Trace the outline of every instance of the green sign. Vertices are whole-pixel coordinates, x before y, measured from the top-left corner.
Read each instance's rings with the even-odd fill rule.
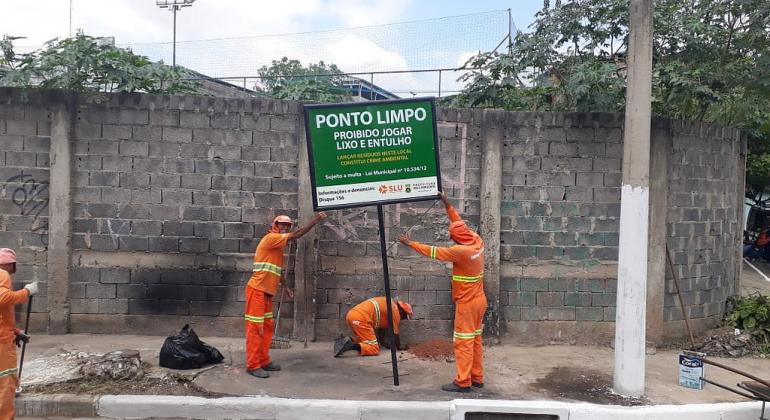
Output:
[[[330,209],[412,201],[435,198],[441,189],[434,104],[432,97],[419,99],[324,105],[306,105],[304,109],[314,206],[316,210]]]

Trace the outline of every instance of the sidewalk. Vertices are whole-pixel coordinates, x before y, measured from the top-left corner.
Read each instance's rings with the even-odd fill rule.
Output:
[[[747,401],[741,397],[709,385],[701,391],[678,387],[678,352],[669,350],[647,355],[647,399],[640,401],[627,400],[611,393],[613,361],[613,350],[605,347],[567,346],[561,345],[530,347],[499,345],[486,348],[485,361],[486,376],[485,387],[470,394],[459,395],[440,391],[439,386],[452,380],[454,363],[421,360],[406,352],[399,352],[400,386],[394,386],[391,378],[390,353],[386,351],[375,357],[357,357],[351,353],[336,359],[331,356],[331,342],[311,343],[306,350],[300,342],[293,342],[291,349],[270,351],[274,361],[282,365],[283,371],[272,373],[270,379],[256,379],[244,372],[244,341],[240,338],[200,337],[204,341],[218,348],[226,358],[223,364],[192,371],[175,371],[190,378],[194,388],[210,397],[237,396],[275,397],[296,400],[326,400],[395,401],[432,402],[436,404],[462,398],[489,400],[551,400],[567,402],[581,401],[598,404],[633,405],[698,404]],[[157,366],[159,350],[165,336],[81,335],[35,335],[27,349],[25,365],[34,366],[33,361],[53,356],[64,351],[75,352],[103,353],[120,349],[140,350],[142,360],[150,364],[154,372],[173,372]],[[770,360],[749,357],[741,359],[717,359],[728,365],[764,378],[770,378]],[[707,366],[706,377],[732,386],[741,378]],[[85,407],[97,399],[82,395],[59,397],[59,401],[78,401]],[[50,400],[51,396],[38,396],[25,392],[19,402]],[[156,398],[136,396],[127,401],[161,401]],[[25,368],[31,378],[36,373]],[[268,398],[274,408],[275,398]],[[29,410],[19,415],[33,415]],[[24,378],[28,375],[23,373],[22,384],[26,386]],[[443,404],[439,412],[450,406]],[[190,395],[202,395],[191,391]]]

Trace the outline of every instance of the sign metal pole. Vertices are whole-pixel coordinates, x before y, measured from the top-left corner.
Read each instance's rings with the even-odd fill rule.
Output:
[[[384,217],[382,205],[377,205],[378,214],[379,232],[383,268],[386,303],[386,309],[388,321],[388,336],[390,340],[391,360],[394,385],[399,386],[399,380],[397,358],[397,350],[395,344],[395,337],[393,327],[393,315],[391,310],[392,306],[391,301],[391,292],[387,256],[387,252],[385,236]]]

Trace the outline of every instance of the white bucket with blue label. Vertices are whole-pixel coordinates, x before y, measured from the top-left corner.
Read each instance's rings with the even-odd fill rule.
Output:
[[[705,377],[705,372],[703,360],[699,357],[693,355],[679,354],[679,385],[688,388],[702,390],[705,384],[701,379],[701,378]]]

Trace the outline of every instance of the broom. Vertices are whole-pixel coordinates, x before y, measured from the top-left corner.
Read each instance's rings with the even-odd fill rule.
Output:
[[[19,382],[19,385],[15,392],[17,395],[21,394],[23,390],[21,384],[21,377],[23,366],[26,347],[27,342],[22,342],[22,349],[18,371],[18,375],[17,378]],[[29,323],[31,311],[32,299],[31,294],[28,298],[24,334],[27,334],[29,330]]]
[[[282,272],[280,296],[278,305],[273,338],[271,342],[270,348],[275,349],[287,349],[291,347],[290,339],[287,337],[278,335],[279,331],[279,326],[285,285],[286,273],[289,270],[283,270]],[[296,242],[296,240],[289,243],[289,256],[288,261],[291,262],[292,250]]]

